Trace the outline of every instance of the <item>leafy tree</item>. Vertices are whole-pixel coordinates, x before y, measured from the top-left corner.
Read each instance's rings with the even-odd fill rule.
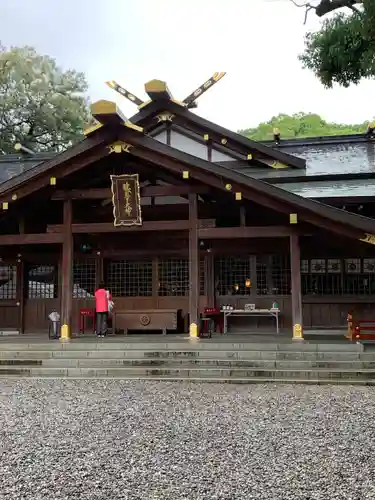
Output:
[[[299,56],[304,67],[313,71],[325,87],[331,87],[335,82],[347,88],[352,83],[357,84],[363,78],[375,78],[375,0],[322,0],[315,6],[308,3],[301,5],[297,4],[294,0],[290,0],[300,7],[306,7],[306,14],[313,9],[319,18],[331,13],[333,15],[325,19],[319,31],[307,33],[305,41],[305,52]]]
[[[40,55],[31,47],[12,48],[8,51],[0,45],[0,154],[14,152],[14,145],[18,142],[35,151],[61,151],[81,139],[84,126],[89,120],[89,112],[85,93],[88,88],[84,74],[71,70],[63,72],[57,65],[54,59]]]
[[[325,120],[316,114],[300,112],[292,115],[280,114],[267,122],[261,123],[255,128],[249,128],[238,132],[254,140],[261,141],[272,139],[273,135],[273,128],[276,127],[280,129],[281,138],[314,137],[315,136],[341,135],[356,133],[360,133],[366,131],[366,124],[350,125],[330,123]]]

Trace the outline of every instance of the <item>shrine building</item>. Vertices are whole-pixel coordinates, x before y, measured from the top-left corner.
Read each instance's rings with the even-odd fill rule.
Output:
[[[144,86],[149,99],[144,102],[112,81],[110,86],[139,106],[133,118],[127,119],[113,101],[98,101],[90,107],[97,124],[87,130],[83,141],[59,154],[33,154],[18,146],[18,154],[0,156],[0,330],[15,330],[27,334],[47,331],[50,311],[58,311],[68,336],[81,329],[82,311],[94,310],[94,292],[100,281],[104,281],[113,295],[115,306],[113,328],[116,332],[135,331],[194,332],[194,325],[200,326],[200,317],[206,308],[219,309],[226,305],[241,310],[248,306],[268,310],[276,306],[280,312],[280,327],[300,338],[306,328],[344,328],[348,309],[365,316],[372,315],[375,298],[375,165],[374,142],[361,135],[321,138],[256,142],[204,119],[192,110],[199,96],[222,77],[216,75],[183,101],[176,100],[164,82],[153,80]],[[232,331],[269,330],[275,328],[269,318],[243,318],[233,322]]]

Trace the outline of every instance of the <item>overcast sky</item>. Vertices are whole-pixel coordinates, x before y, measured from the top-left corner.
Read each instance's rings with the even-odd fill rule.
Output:
[[[328,120],[340,122],[362,122],[373,117],[375,112],[372,106],[375,83],[368,81],[348,89],[338,88],[326,91],[311,72],[302,69],[297,57],[303,49],[303,41],[306,30],[319,27],[319,20],[311,12],[306,26],[303,25],[304,10],[295,7],[287,0],[65,0],[61,1],[41,0],[0,0],[0,39],[3,45],[32,45],[40,52],[53,56],[62,67],[80,70],[86,73],[90,86],[90,99],[95,100],[103,98],[117,101],[128,117],[136,112],[136,107],[107,87],[104,81],[115,79],[131,92],[145,100],[144,83],[154,78],[166,81],[174,96],[181,100],[216,71],[226,71],[227,75],[199,100],[198,114],[233,130],[254,126],[281,112],[290,113],[302,111],[319,113]]]

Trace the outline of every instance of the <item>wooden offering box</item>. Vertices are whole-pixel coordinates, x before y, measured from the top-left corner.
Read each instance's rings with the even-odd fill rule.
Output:
[[[175,309],[153,309],[151,310],[139,310],[123,311],[119,310],[114,313],[114,331],[124,331],[125,335],[130,330],[150,331],[161,330],[165,335],[168,330],[177,330],[177,325],[178,311]]]

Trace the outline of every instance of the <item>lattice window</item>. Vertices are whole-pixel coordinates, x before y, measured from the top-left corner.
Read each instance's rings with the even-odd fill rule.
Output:
[[[270,260],[269,256],[257,256],[256,259],[257,283],[256,295],[266,295],[270,293],[269,286],[269,266]]]
[[[345,259],[345,272],[348,274],[360,274],[361,272],[361,261],[358,257],[354,259]]]
[[[330,273],[336,273],[340,274],[342,268],[340,259],[328,259],[327,264],[327,272]]]
[[[57,266],[51,265],[29,265],[26,272],[27,280],[27,297],[30,299],[50,299],[58,297],[58,275]]]
[[[16,265],[0,265],[0,300],[15,300],[17,296],[17,291],[16,293],[17,285],[17,269]]]
[[[152,296],[152,280],[153,270],[152,261],[139,261],[123,260],[121,261],[110,261],[107,265],[107,282],[108,288],[114,297],[131,296],[131,297]]]
[[[305,274],[309,272],[309,260],[304,260],[306,259],[302,260],[301,259],[301,263],[300,270],[301,274]]]
[[[199,275],[199,281],[200,291],[200,295],[205,295],[205,260],[203,259],[200,260]]]
[[[310,262],[310,272],[301,275],[301,287],[303,295],[342,295],[342,265],[340,259],[312,259]]]
[[[363,261],[363,273],[362,277],[363,281],[362,293],[371,295],[375,293],[375,259],[369,258],[364,258]]]
[[[161,296],[184,296],[189,295],[189,264],[187,259],[160,259],[158,265],[159,288],[158,293]]]
[[[94,296],[96,287],[96,263],[93,261],[87,261],[85,262],[74,262],[73,267],[73,298],[89,298]]]
[[[371,258],[367,258],[363,259],[363,272],[366,274],[374,274],[375,272],[375,259]]]
[[[291,293],[291,279],[290,260],[288,255],[273,255],[271,259],[272,273],[272,282],[270,288],[272,294],[277,295],[287,295]]]
[[[326,263],[325,259],[312,259],[310,263],[310,267],[312,275],[313,274],[324,274],[326,271]]]
[[[241,257],[227,256],[229,257],[220,258],[215,261],[215,287],[218,294],[223,296],[228,295],[250,295],[251,287],[246,286],[251,277],[251,272],[250,257]]]

